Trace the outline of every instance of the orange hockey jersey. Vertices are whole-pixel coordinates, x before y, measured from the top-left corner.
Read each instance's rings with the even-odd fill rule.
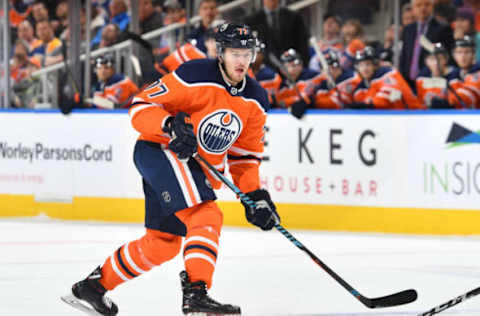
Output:
[[[188,42],[181,46],[163,60],[161,66],[163,69],[159,73],[168,73],[173,71],[179,67],[183,63],[190,60],[206,58],[207,56],[199,49],[194,45]]]
[[[315,108],[328,109],[340,109],[349,104],[353,102],[352,92],[354,91],[356,87],[361,81],[360,77],[351,70],[346,70],[335,80],[336,88],[331,90],[328,85],[328,81],[326,79],[321,82],[315,89],[314,95],[315,97]]]
[[[425,108],[419,101],[399,72],[391,67],[379,67],[373,76],[369,86],[364,79],[355,90],[353,97],[354,98],[354,102],[359,103],[371,104],[374,108],[381,109],[421,109]]]
[[[206,59],[200,59],[184,63],[175,71],[163,77],[135,97],[129,113],[133,127],[141,133],[139,139],[167,145],[170,139],[168,134],[162,131],[165,120],[181,111],[188,113],[191,117],[198,143],[198,153],[219,170],[223,171],[226,157],[234,183],[244,192],[249,192],[260,188],[259,173],[259,167],[263,152],[264,127],[266,119],[266,111],[269,107],[266,91],[254,80],[247,76],[243,81],[236,86],[229,85],[223,78],[219,67],[218,60]],[[205,172],[213,187],[218,189],[222,183],[208,169],[204,168]]]
[[[115,74],[104,83],[98,82],[94,87],[93,95],[102,97],[108,99],[114,103],[116,108],[128,108],[134,95],[139,92],[139,90],[135,83],[125,76],[120,74]],[[93,105],[99,108],[102,107],[98,105]]]
[[[452,91],[454,89],[458,90],[462,84],[459,80],[455,80],[455,72],[452,68],[446,76],[447,77],[432,77],[431,71],[427,68],[423,68],[416,80],[417,95],[421,103],[428,107],[432,106],[432,101],[434,98],[441,99],[458,108],[462,108],[460,101],[457,99]],[[462,98],[462,102],[467,101]],[[450,90],[448,87],[450,84]]]
[[[289,108],[293,103],[300,101],[299,93],[301,94],[302,98],[307,99],[313,94],[314,88],[322,82],[324,75],[317,72],[306,67],[301,73],[295,83],[295,86],[289,86],[287,80],[283,79],[280,87],[277,92],[276,97],[277,104],[279,104],[283,107]]]
[[[269,67],[264,65],[263,64],[257,74],[255,74],[250,67],[247,75],[256,80],[267,92],[270,104],[273,104],[275,95],[280,87],[282,80],[279,74]]]
[[[465,75],[463,87],[474,94],[475,102],[475,106],[476,108],[480,108],[480,63],[477,63],[477,64],[473,66],[471,70]]]

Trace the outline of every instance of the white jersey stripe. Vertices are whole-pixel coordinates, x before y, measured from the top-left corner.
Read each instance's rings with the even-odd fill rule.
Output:
[[[186,162],[178,162],[182,163],[185,170],[185,172],[192,188],[193,193],[196,201],[199,203],[202,201],[196,184],[189,168]]]
[[[239,164],[254,164],[258,165],[261,163],[257,160],[253,159],[247,159],[243,160],[233,161],[229,162],[230,167],[231,166]]]
[[[188,207],[192,207],[194,204],[192,198],[189,193],[187,187],[186,180],[188,180],[183,177],[181,170],[177,164],[177,160],[169,150],[164,150],[164,152],[171,165],[181,189],[187,205]]]
[[[202,259],[207,261],[213,265],[215,268],[215,262],[212,258],[207,255],[200,253],[190,253],[184,257],[184,260],[185,262],[191,259]]]
[[[113,253],[110,257],[111,264],[114,271],[123,281],[128,281],[129,279],[121,272],[117,266],[116,262],[114,258],[114,257]]]
[[[133,119],[136,113],[150,107],[154,107],[158,105],[150,104],[143,104],[134,107],[129,111],[129,115],[131,119]]]
[[[261,158],[262,154],[261,152],[255,152],[246,150],[238,147],[232,146],[229,150],[236,153],[243,155],[253,155],[257,157]]]
[[[189,243],[193,241],[199,241],[208,244],[213,247],[214,247],[217,252],[218,250],[218,244],[211,240],[207,238],[200,236],[191,236],[185,240],[184,245],[185,246]]]
[[[124,252],[124,255],[129,265],[134,269],[137,274],[143,274],[147,272],[138,267],[130,256],[128,248],[130,243],[129,241],[123,248]]]

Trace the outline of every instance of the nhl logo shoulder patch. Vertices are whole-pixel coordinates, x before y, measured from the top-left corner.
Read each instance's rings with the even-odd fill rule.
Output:
[[[207,152],[213,154],[222,154],[230,148],[236,140],[240,134],[242,129],[242,124],[240,119],[236,113],[230,110],[224,109],[220,109],[208,115],[201,120],[198,129],[198,140],[201,147]]]

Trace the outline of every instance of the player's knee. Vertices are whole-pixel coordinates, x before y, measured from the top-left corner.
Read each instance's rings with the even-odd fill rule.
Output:
[[[187,230],[190,231],[197,228],[206,227],[210,230],[214,230],[219,236],[223,222],[223,215],[216,203],[212,201],[208,201],[203,203],[199,205],[197,211],[186,221]]]
[[[150,229],[147,229],[146,233],[140,240],[140,247],[143,254],[150,263],[154,265],[159,265],[174,258],[179,252],[181,248],[181,237],[171,234]]]

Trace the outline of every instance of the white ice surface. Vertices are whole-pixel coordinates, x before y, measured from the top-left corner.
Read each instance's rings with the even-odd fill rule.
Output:
[[[376,297],[411,288],[418,290],[419,297],[416,302],[400,307],[371,310],[361,304],[308,257],[278,232],[264,232],[254,229],[225,228],[222,234],[219,256],[211,296],[221,302],[237,304],[242,307],[242,315],[283,316],[362,316],[366,315],[389,316],[416,315],[480,285],[480,237],[444,237],[290,231],[322,260],[361,293],[368,297]],[[74,282],[83,278],[123,243],[140,237],[144,231],[143,225],[70,222],[37,218],[33,219],[0,219],[0,316],[29,316],[33,315],[58,316],[83,314],[60,301],[59,297],[68,292]],[[180,306],[181,295],[178,274],[184,266],[178,255],[174,260],[154,269],[149,273],[120,286],[108,294],[120,307],[119,316],[132,315],[159,315],[172,316],[181,315]],[[480,295],[458,305],[438,315],[480,316]]]

